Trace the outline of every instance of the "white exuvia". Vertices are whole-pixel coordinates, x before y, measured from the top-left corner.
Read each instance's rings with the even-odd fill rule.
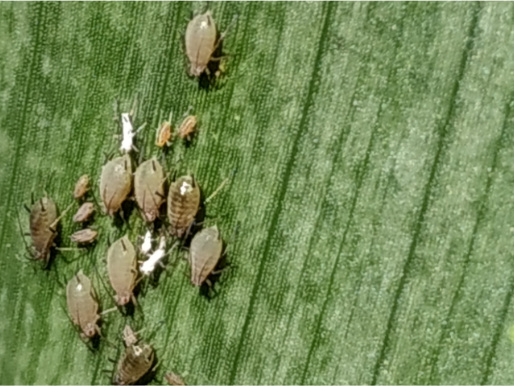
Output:
[[[153,252],[146,261],[143,262],[140,268],[141,273],[144,275],[150,275],[155,269],[156,264],[160,263],[166,254],[165,250],[166,244],[166,240],[164,236],[161,235],[158,249]]]

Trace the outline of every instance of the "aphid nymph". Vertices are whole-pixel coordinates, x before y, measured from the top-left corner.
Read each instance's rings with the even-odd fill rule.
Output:
[[[94,204],[90,202],[84,202],[80,207],[76,213],[73,217],[73,222],[83,223],[84,222],[88,221],[94,212],[95,211]]]
[[[136,252],[134,247],[126,235],[113,243],[109,248],[107,254],[107,269],[110,282],[112,287],[116,291],[115,299],[116,303],[120,306],[126,305],[131,300],[136,305],[136,301],[133,292],[136,285],[137,274],[138,276]]]
[[[137,169],[134,176],[134,186],[136,202],[141,210],[144,218],[148,222],[153,222],[159,215],[160,208],[165,198],[164,184],[165,180],[164,170],[155,157],[142,163]]]
[[[71,241],[76,243],[79,244],[90,244],[94,242],[96,240],[98,233],[95,229],[88,228],[77,231],[70,236]]]
[[[89,189],[89,179],[88,175],[82,175],[78,180],[75,186],[73,194],[74,199],[79,200],[84,197],[87,192]]]
[[[169,120],[168,121],[164,121],[161,125],[157,130],[156,135],[156,145],[161,148],[165,145],[170,146],[171,142],[172,128],[171,124],[172,120],[172,112],[170,112]]]
[[[100,184],[100,193],[104,206],[104,210],[109,216],[113,216],[120,209],[122,204],[130,193],[132,186],[132,166],[130,157],[126,154],[124,156],[118,157],[111,160],[104,165],[102,169]]]
[[[185,386],[185,383],[181,377],[177,374],[173,372],[167,372],[164,377],[166,381],[167,381],[169,385],[178,386]]]
[[[171,227],[170,230],[171,234],[179,238],[183,237],[192,225],[199,208],[200,202],[200,190],[193,176],[184,176],[179,178],[170,185],[168,196],[168,203],[167,212]]]
[[[179,128],[179,132],[178,135],[181,139],[185,139],[190,140],[191,135],[194,133],[197,124],[197,120],[196,116],[192,115],[188,115],[184,120]]]
[[[191,242],[189,260],[191,267],[191,281],[193,285],[200,286],[205,282],[207,278],[213,271],[220,259],[223,247],[223,243],[217,226],[213,226],[202,230],[194,236]]]

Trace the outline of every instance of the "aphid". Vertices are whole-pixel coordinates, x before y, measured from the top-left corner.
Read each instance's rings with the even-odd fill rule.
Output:
[[[76,213],[73,217],[73,222],[77,222],[80,223],[88,221],[92,214],[94,213],[95,209],[93,203],[89,202],[84,202],[80,207]]]
[[[70,236],[71,241],[76,243],[79,244],[90,244],[94,242],[96,240],[98,233],[97,231],[89,228],[88,228],[77,231]]]
[[[105,212],[110,216],[112,216],[120,209],[122,204],[130,193],[132,186],[132,166],[130,157],[126,154],[123,156],[115,158],[105,164],[102,169],[100,184],[100,194],[105,208]]]
[[[137,169],[134,176],[134,185],[136,201],[143,213],[144,219],[148,222],[153,222],[159,215],[159,210],[164,200],[165,196],[164,186],[165,178],[163,169],[160,163],[154,158],[153,158],[142,163]]]
[[[171,227],[171,234],[179,238],[183,237],[186,232],[188,231],[194,220],[200,205],[200,190],[193,176],[182,176],[170,185],[168,196],[168,202],[167,212]]]
[[[143,376],[151,370],[155,359],[155,354],[152,346],[146,344],[141,345],[131,345],[127,346],[124,353],[117,366],[117,369],[113,379],[113,384],[118,385],[129,385],[137,383]]]
[[[137,304],[133,294],[133,290],[136,285],[136,279],[138,274],[137,265],[136,252],[134,247],[126,235],[113,243],[109,248],[107,254],[107,269],[111,286],[116,291],[115,299],[116,303],[121,306],[126,305],[131,299],[134,304]]]
[[[195,235],[191,242],[189,260],[191,267],[191,283],[196,286],[201,286],[203,283],[212,272],[220,259],[223,245],[221,237],[217,225],[209,228],[204,229]]]
[[[50,257],[50,250],[54,245],[54,241],[57,235],[57,225],[60,220],[71,207],[71,205],[63,212],[61,216],[57,217],[57,208],[53,200],[47,197],[43,197],[37,201],[29,211],[30,213],[30,234],[32,242],[32,245],[29,251],[35,260],[41,260],[45,262],[45,267],[48,265]]]
[[[140,268],[141,274],[149,276],[155,269],[156,264],[163,264],[160,262],[166,254],[165,250],[166,244],[166,240],[164,236],[161,236],[158,249],[153,252],[146,261],[143,262]]]
[[[78,200],[82,198],[86,194],[89,189],[89,179],[88,175],[82,175],[78,180],[75,186],[73,194],[74,199]]]
[[[169,385],[178,386],[185,386],[185,383],[181,377],[175,373],[171,372],[167,372],[164,377],[166,381],[167,381]]]
[[[169,146],[171,144],[170,142],[172,133],[171,126],[172,117],[172,113],[171,112],[167,122],[165,120],[157,130],[156,135],[156,144],[158,147],[162,147],[165,145]]]
[[[132,120],[131,113],[121,113],[122,129],[122,140],[120,150],[123,153],[127,153],[133,150],[139,151],[134,145],[133,140],[136,134],[146,126],[146,122],[135,131],[133,125]]]
[[[197,118],[193,115],[188,115],[184,120],[179,128],[178,136],[182,139],[185,139],[190,140],[190,136],[194,133],[197,123]]]
[[[68,282],[66,291],[67,297],[67,306],[72,322],[82,330],[80,335],[82,339],[93,338],[96,334],[100,334],[100,330],[98,323],[100,316],[98,312],[99,306],[90,280],[81,270]]]
[[[133,345],[135,345],[139,340],[137,337],[137,333],[133,331],[131,327],[127,324],[124,328],[123,333],[123,339],[126,347]]]
[[[190,63],[190,68],[189,73],[193,76],[199,76],[206,70],[207,66],[211,59],[212,55],[221,41],[222,36],[216,44],[217,29],[211,13],[212,12],[208,11],[205,14],[197,15],[189,22],[186,30],[185,39],[186,53]]]
[[[150,230],[147,230],[144,237],[143,238],[143,242],[141,245],[141,252],[145,255],[149,255],[147,254],[151,251],[152,245],[152,234]]]

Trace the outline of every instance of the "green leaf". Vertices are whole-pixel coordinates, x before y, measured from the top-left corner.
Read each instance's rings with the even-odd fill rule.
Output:
[[[514,290],[514,133],[514,9],[511,3],[208,3],[83,3],[0,3],[0,299],[0,382],[7,384],[101,384],[111,381],[101,370],[114,368],[107,358],[117,358],[122,346],[120,334],[125,322],[149,329],[141,334],[154,345],[160,365],[154,383],[161,383],[165,371],[175,371],[191,384],[513,384],[514,308],[511,301]],[[130,318],[118,312],[106,315],[102,327],[105,338],[95,354],[88,350],[67,318],[63,285],[79,268],[92,277],[104,309],[113,304],[104,269],[108,242],[128,232],[135,243],[145,228],[137,210],[132,211],[129,222],[118,227],[101,214],[95,217],[101,240],[89,252],[59,252],[49,273],[22,259],[25,248],[16,217],[27,231],[29,222],[22,205],[47,191],[63,211],[72,201],[73,183],[85,172],[94,178],[94,196],[99,199],[98,182],[105,153],[118,153],[113,104],[117,97],[124,112],[138,99],[136,124],[149,123],[136,142],[143,159],[162,154],[154,144],[155,130],[172,109],[176,123],[191,104],[199,120],[198,132],[190,147],[175,139],[164,161],[167,170],[177,174],[194,173],[206,197],[236,170],[229,184],[206,207],[206,225],[217,223],[228,246],[227,260],[231,266],[215,285],[216,295],[208,299],[189,283],[185,259],[138,295],[140,306]],[[223,44],[226,72],[209,86],[188,77],[182,37],[192,13],[210,9],[221,33],[239,15]],[[69,236],[76,228],[69,215],[63,220],[60,245],[69,246]]]

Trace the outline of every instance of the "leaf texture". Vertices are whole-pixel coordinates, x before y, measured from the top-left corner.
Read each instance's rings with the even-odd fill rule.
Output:
[[[175,371],[191,384],[505,384],[514,383],[513,303],[514,279],[514,202],[511,198],[514,185],[514,8],[510,3],[236,3],[44,3],[0,3],[0,311],[0,382],[6,384],[104,384],[110,381],[102,370],[114,368],[108,360],[121,354],[121,330],[126,322],[146,328],[160,365],[153,383],[161,383],[165,371]],[[105,258],[109,243],[127,232],[135,243],[146,230],[136,209],[126,224],[116,224],[100,214],[95,217],[101,240],[88,252],[59,252],[49,273],[23,261],[25,246],[17,221],[28,231],[28,218],[22,206],[47,192],[63,211],[72,201],[73,185],[84,172],[94,179],[93,195],[99,200],[98,181],[106,153],[119,152],[113,106],[117,97],[124,112],[137,100],[136,124],[149,123],[137,138],[138,158],[162,157],[154,142],[156,128],[173,110],[177,124],[190,105],[199,119],[198,133],[189,147],[176,139],[164,159],[165,169],[179,175],[193,172],[206,197],[228,176],[234,175],[225,189],[206,205],[206,225],[217,224],[227,244],[229,268],[215,285],[216,295],[208,298],[189,284],[184,250],[174,255],[178,262],[139,294],[140,306],[131,318],[117,312],[106,315],[102,327],[105,339],[94,354],[83,344],[66,316],[63,284],[81,268],[92,277],[103,308],[112,307],[112,294],[106,282]],[[210,8],[221,33],[239,15],[223,43],[227,72],[207,88],[188,76],[182,37],[191,14]],[[64,247],[76,227],[68,216],[63,220],[60,241]]]

